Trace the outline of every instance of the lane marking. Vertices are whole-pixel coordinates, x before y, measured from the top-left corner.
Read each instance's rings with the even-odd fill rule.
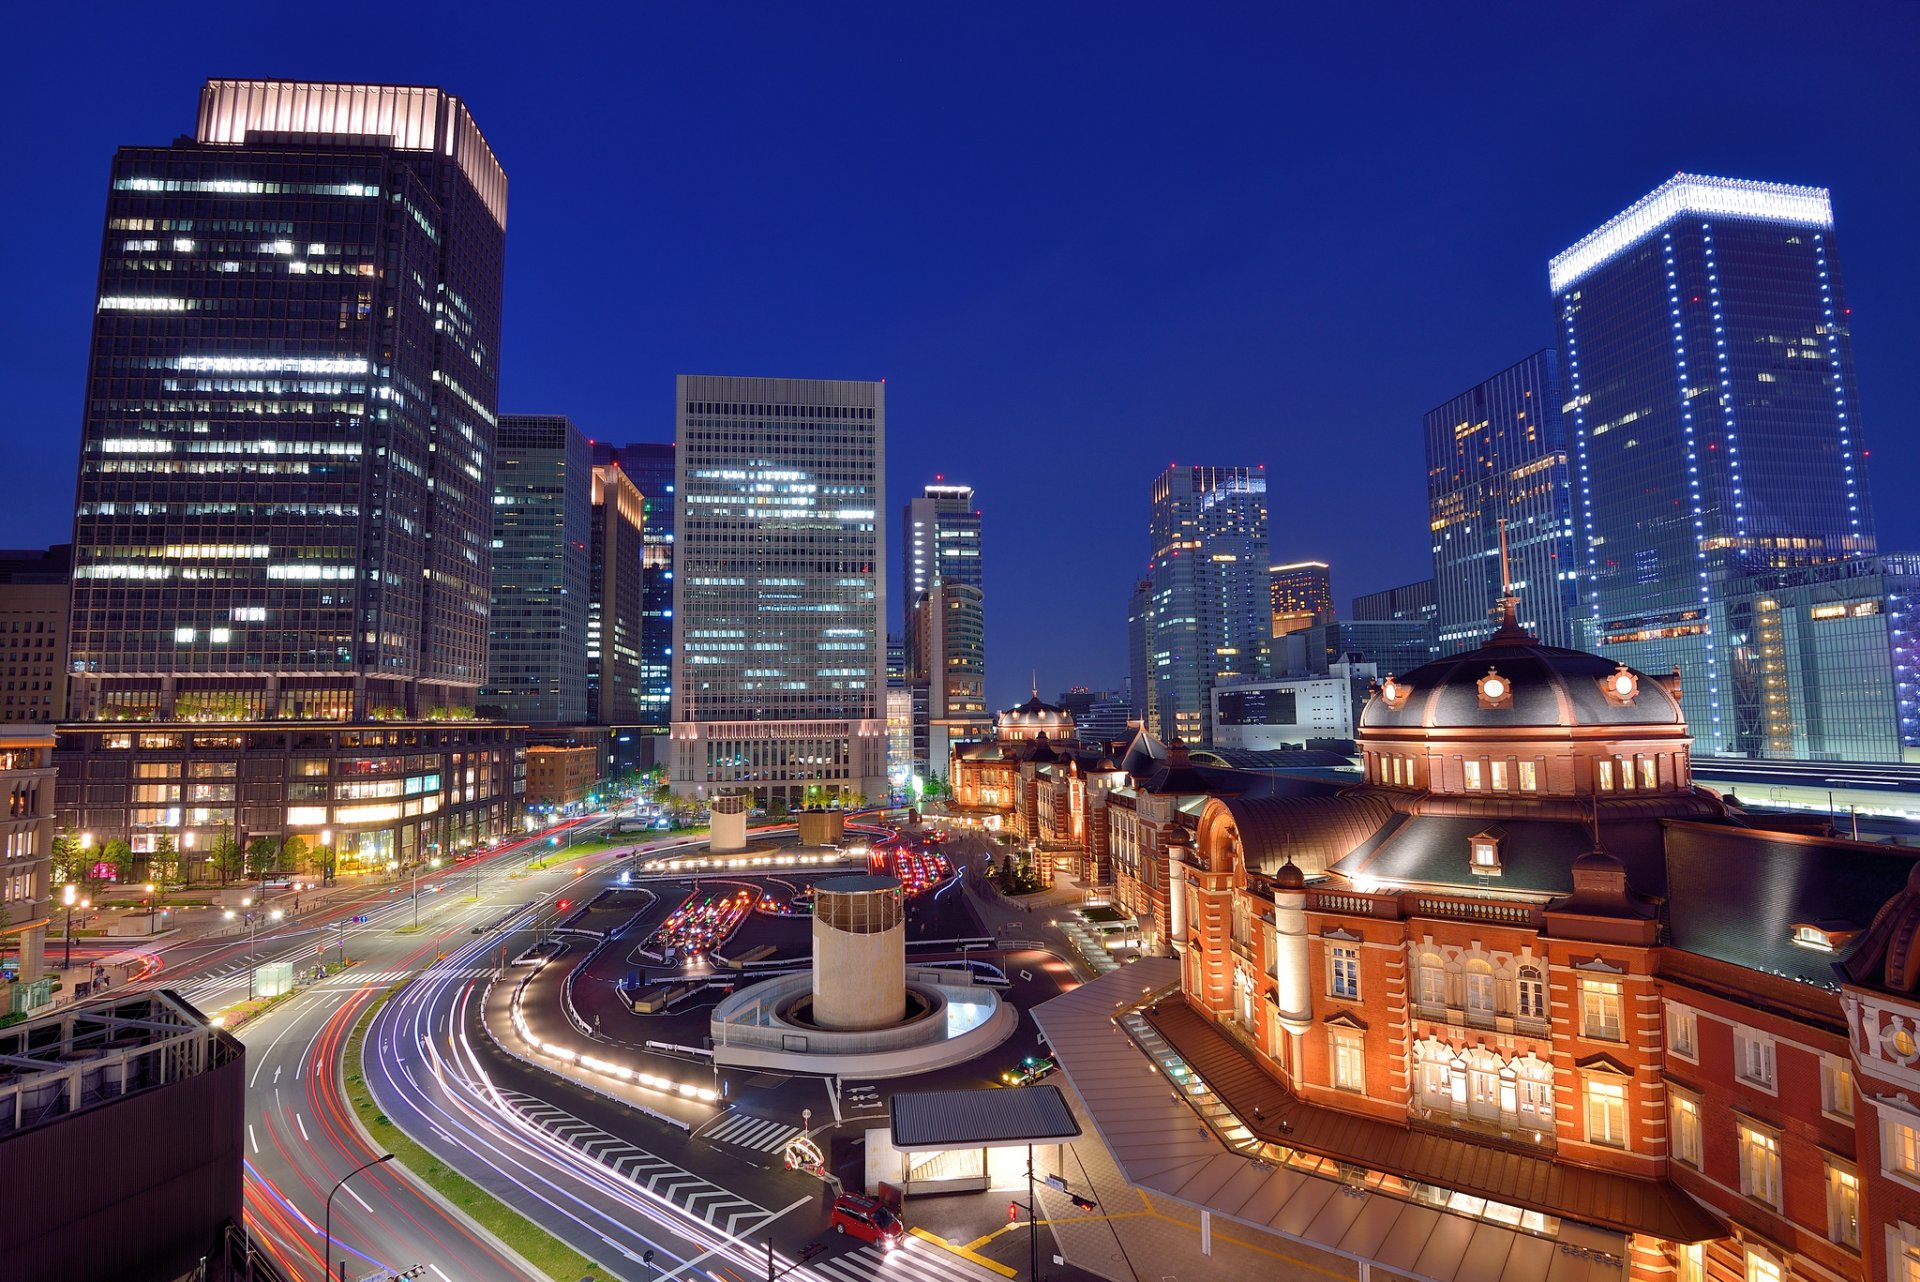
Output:
[[[296,1112],[296,1121],[302,1135],[303,1141],[311,1143],[310,1138],[304,1124],[303,1116]]]

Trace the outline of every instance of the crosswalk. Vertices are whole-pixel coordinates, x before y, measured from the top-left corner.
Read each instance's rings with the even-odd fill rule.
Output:
[[[371,971],[355,967],[328,976],[316,986],[323,988],[356,988],[370,985],[389,984],[420,974],[418,970],[387,970]],[[485,978],[495,973],[490,967],[468,967],[464,968],[438,968],[432,973],[437,977],[460,979]]]
[[[170,984],[164,973],[144,983],[143,987],[172,987],[191,1004],[245,985],[248,966],[242,962],[227,964],[183,984]],[[313,986],[321,991],[340,992],[371,986],[384,986],[418,975],[419,970],[405,969],[370,970],[360,967],[350,967],[346,970],[330,974]],[[487,967],[441,969],[434,973],[457,979],[476,979],[490,977],[495,971]]]
[[[711,1129],[700,1132],[699,1138],[713,1142],[769,1153],[779,1153],[794,1138],[803,1133],[799,1127],[739,1112],[727,1117]]]
[[[502,1091],[504,1099],[527,1120],[610,1170],[732,1236],[764,1222],[771,1214],[764,1208],[586,1122],[549,1103],[518,1092]]]
[[[817,1257],[805,1265],[805,1270],[829,1282],[875,1282],[879,1279],[894,1282],[904,1279],[914,1282],[1001,1282],[1002,1277],[980,1265],[910,1235],[900,1246],[889,1252],[869,1244],[846,1254],[824,1259]]]

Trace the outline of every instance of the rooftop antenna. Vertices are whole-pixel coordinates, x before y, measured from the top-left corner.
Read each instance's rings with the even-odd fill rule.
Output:
[[[1037,700],[1037,668],[1031,670],[1031,682],[1030,689],[1033,698]]]
[[[1496,635],[1518,640],[1531,640],[1517,622],[1517,596],[1513,593],[1506,531],[1507,521],[1503,518],[1498,521],[1498,531],[1502,593],[1498,601],[1501,611],[1501,622]]]

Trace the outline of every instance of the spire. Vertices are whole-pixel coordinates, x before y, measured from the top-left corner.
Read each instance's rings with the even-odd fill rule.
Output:
[[[1498,523],[1499,549],[1502,593],[1498,601],[1501,611],[1501,619],[1499,627],[1490,639],[1490,643],[1526,644],[1533,643],[1536,639],[1518,624],[1516,611],[1518,599],[1513,590],[1506,532],[1507,521],[1503,518]]]
[[[1031,681],[1030,690],[1032,696],[1036,701],[1038,697],[1037,680],[1037,668],[1031,670]]]

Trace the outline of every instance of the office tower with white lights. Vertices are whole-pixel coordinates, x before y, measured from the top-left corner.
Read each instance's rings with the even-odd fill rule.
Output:
[[[596,487],[588,438],[568,417],[556,415],[506,415],[498,427],[493,522],[493,560],[487,679],[479,705],[487,715],[534,725],[579,725],[589,720],[589,668],[599,657],[591,600],[594,585],[590,546],[595,524],[594,495]]]
[[[645,599],[645,499],[622,467],[596,464],[592,472],[593,525],[590,546],[590,588],[587,629],[587,718],[590,724],[625,727],[642,725],[644,611]]]
[[[981,553],[981,519],[972,487],[944,483],[944,479],[924,487],[922,493],[908,500],[903,509],[903,564],[902,568],[904,632],[910,675],[926,678],[932,675],[921,666],[928,645],[919,630],[919,604],[937,581],[983,588]]]
[[[885,655],[886,651],[885,384],[872,382],[682,375],[676,383],[677,448],[671,783],[677,794],[699,797],[735,792],[791,804],[856,795],[877,799],[886,793]]]
[[[89,366],[75,526],[70,645],[72,731],[62,733],[62,824],[131,839],[136,850],[204,843],[213,831],[300,836],[393,863],[504,828],[514,767],[507,733],[471,722],[486,666],[507,179],[462,99],[434,87],[214,79],[202,89],[194,132],[168,146],[125,146],[112,159]],[[234,782],[239,756],[258,754],[244,793]],[[94,772],[78,759],[117,753]],[[143,781],[97,789],[96,778]]]
[[[1150,519],[1151,552],[1145,637],[1149,670],[1151,729],[1164,737],[1176,736],[1189,743],[1210,742],[1213,685],[1268,675],[1272,637],[1266,480],[1263,468],[1174,465],[1153,480]]]
[[[1547,349],[1534,354],[1428,411],[1424,418],[1430,522],[1437,607],[1437,644],[1442,655],[1480,646],[1496,629],[1499,604],[1509,583],[1518,601],[1518,621],[1545,644],[1571,648],[1578,587],[1570,481],[1557,350]]]
[[[1682,174],[1677,175],[1553,259],[1548,273],[1555,300],[1573,454],[1576,535],[1584,557],[1582,601],[1593,649],[1645,672],[1679,671],[1685,714],[1701,752],[1764,756],[1860,754],[1859,741],[1841,747],[1806,733],[1825,694],[1793,689],[1799,663],[1772,595],[1745,590],[1755,576],[1803,570],[1873,554],[1876,549],[1846,304],[1829,194],[1825,189]],[[1885,644],[1848,684],[1885,689],[1881,756],[1898,754],[1898,737]],[[1844,630],[1856,616],[1842,611],[1829,624]]]

